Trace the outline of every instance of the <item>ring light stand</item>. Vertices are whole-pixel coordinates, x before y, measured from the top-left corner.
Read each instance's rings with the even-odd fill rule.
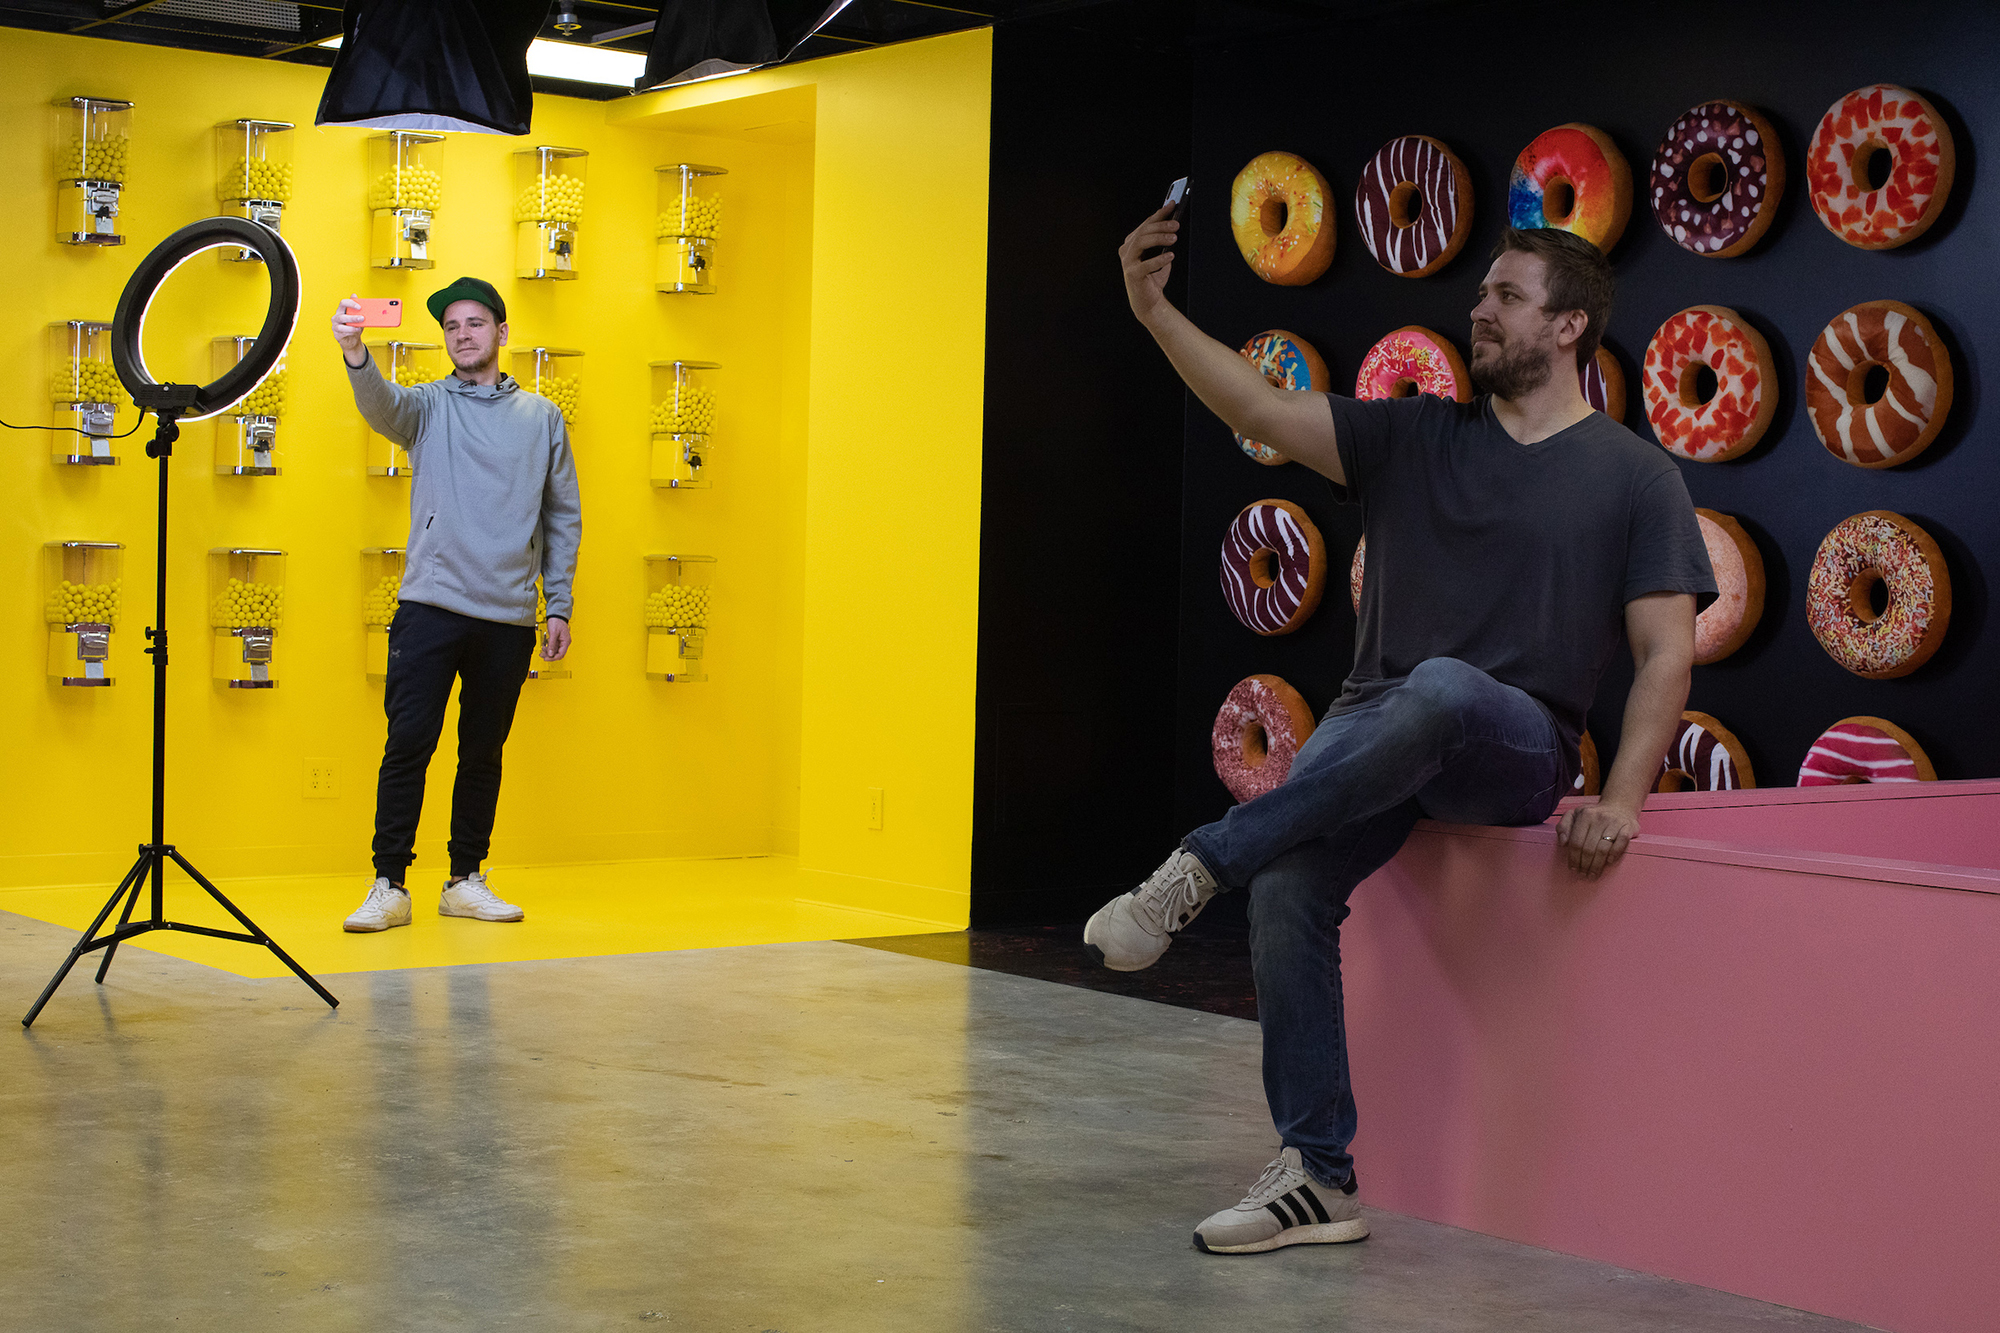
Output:
[[[151,841],[140,845],[137,859],[23,1020],[29,1027],[81,957],[100,948],[105,952],[95,980],[102,984],[120,942],[156,930],[176,931],[265,946],[333,1008],[339,1001],[228,899],[165,838],[165,721],[168,656],[167,615],[167,568],[168,464],[182,422],[215,417],[247,395],[277,365],[295,328],[300,300],[299,268],[290,247],[276,231],[242,218],[216,217],[194,223],[169,236],[138,265],[119,299],[112,328],[112,358],[117,374],[140,410],[153,410],[158,428],[145,453],[158,461],[156,625],[146,630],[154,676],[151,790]],[[199,253],[225,247],[255,251],[263,261],[270,280],[270,300],[264,323],[248,354],[215,382],[202,386],[156,383],[146,366],[141,347],[146,316],[160,288],[175,270]],[[244,927],[240,932],[166,920],[163,871],[171,860]],[[132,921],[143,888],[150,882],[150,915],[140,921]],[[122,899],[124,904],[115,930],[97,934]]]

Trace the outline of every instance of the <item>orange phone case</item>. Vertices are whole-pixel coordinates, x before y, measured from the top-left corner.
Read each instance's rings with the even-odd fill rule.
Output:
[[[402,306],[399,298],[358,298],[364,327],[381,328],[399,328],[402,321]]]

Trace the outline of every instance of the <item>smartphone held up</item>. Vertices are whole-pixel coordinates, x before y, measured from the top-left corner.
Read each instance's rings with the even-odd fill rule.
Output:
[[[402,321],[402,304],[399,298],[356,298],[361,316],[361,328],[399,328]]]
[[[1173,182],[1161,207],[1172,209],[1165,220],[1184,225],[1187,211],[1187,200],[1190,178],[1184,177]],[[1169,246],[1149,247],[1141,253],[1140,260],[1148,260],[1164,252]]]

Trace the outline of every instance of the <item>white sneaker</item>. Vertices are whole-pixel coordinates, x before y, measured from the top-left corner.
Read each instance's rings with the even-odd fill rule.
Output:
[[[447,881],[442,892],[438,909],[440,915],[461,917],[494,922],[519,922],[525,918],[520,907],[502,901],[492,891],[483,872],[475,872],[456,882]]]
[[[1187,925],[1218,891],[1218,883],[1195,855],[1178,849],[1138,889],[1114,899],[1090,918],[1084,933],[1085,948],[1099,963],[1112,970],[1137,971],[1152,965],[1168,947],[1171,935]]]
[[[1317,1184],[1303,1168],[1298,1149],[1286,1146],[1239,1204],[1211,1216],[1195,1230],[1193,1244],[1207,1253],[1257,1253],[1300,1243],[1345,1243],[1365,1239],[1370,1231],[1361,1213],[1353,1181],[1344,1190]]]
[[[362,905],[344,920],[343,929],[348,932],[373,932],[411,924],[412,917],[411,900],[406,890],[396,887],[384,877],[378,877],[373,882]]]

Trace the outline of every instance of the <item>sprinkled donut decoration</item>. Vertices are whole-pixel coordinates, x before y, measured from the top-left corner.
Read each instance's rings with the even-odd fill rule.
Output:
[[[1579,749],[1579,772],[1573,781],[1570,794],[1574,796],[1589,796],[1601,794],[1599,757],[1594,741],[1587,730],[1580,736]]]
[[[1413,325],[1398,329],[1378,341],[1365,356],[1356,380],[1355,398],[1362,400],[1411,397],[1423,392],[1461,403],[1470,399],[1470,382],[1463,359],[1449,340],[1429,329]]]
[[[1854,306],[1826,326],[1808,354],[1805,393],[1806,412],[1820,441],[1833,456],[1855,466],[1872,469],[1896,466],[1917,456],[1934,441],[1948,413],[1953,396],[1953,370],[1948,352],[1925,315],[1900,301],[1881,300]],[[1871,370],[1885,371],[1886,388],[1873,402],[1867,397]]]
[[[1627,161],[1608,136],[1595,127],[1575,122],[1550,129],[1535,138],[1517,157],[1509,180],[1508,223],[1518,229],[1554,228],[1578,234],[1607,255],[1625,230],[1632,206],[1632,175]]]
[[[1322,275],[1333,259],[1336,239],[1335,221],[1326,204],[1331,188],[1313,165],[1288,152],[1265,152],[1247,164],[1232,183],[1230,217],[1233,236],[1245,261],[1262,280],[1279,285],[1306,285]]]
[[[1349,574],[1351,602],[1357,617],[1359,613],[1365,570],[1366,538],[1364,534],[1358,542],[1351,562]]]
[[[1699,462],[1722,462],[1745,454],[1761,440],[1776,410],[1777,390],[1773,360],[1766,340],[1734,311],[1726,307],[1703,305],[1684,309],[1663,324],[1649,344],[1641,373],[1647,417],[1661,446],[1676,456]],[[1714,376],[1713,395],[1703,399],[1703,370]]]
[[[1809,627],[1827,653],[1846,670],[1870,679],[1889,679],[1909,674],[1928,660],[1942,643],[1951,613],[1951,591],[1947,569],[1938,545],[1920,526],[1893,512],[1876,510],[1855,515],[1836,526],[1821,543],[1810,572],[1807,591]],[[1876,587],[1886,588],[1886,606],[1879,612],[1872,606]]]
[[[1217,775],[1238,802],[1246,802],[1277,787],[1285,780],[1300,748],[1316,726],[1313,714],[1296,690],[1276,675],[1262,674],[1247,677],[1229,691],[1212,726],[1212,756]]]
[[[1388,142],[1363,168],[1355,196],[1356,222],[1369,252],[1384,269],[1401,276],[1420,277],[1436,272],[1459,253],[1471,229],[1472,189],[1469,174],[1455,154],[1438,139],[1412,134]]]
[[[1588,404],[1614,421],[1623,422],[1627,406],[1625,376],[1617,358],[1606,348],[1600,345],[1593,357],[1579,372],[1580,387]]]
[[[1268,498],[1245,507],[1231,523],[1221,548],[1221,584],[1226,603],[1239,621],[1257,634],[1268,636],[1288,634],[1305,624],[1319,605],[1326,577],[1326,557],[1322,535],[1302,509],[1287,501]]]
[[[1650,176],[1650,202],[1656,220],[1675,244],[1705,258],[1730,258],[1748,251],[1762,238],[1775,216],[1786,183],[1784,157],[1770,123],[1755,110],[1734,101],[1715,100],[1691,108],[1670,126],[1653,158]]]
[[[1933,225],[1948,199],[1955,175],[1955,153],[1949,128],[1927,100],[1906,88],[1879,83],[1844,95],[1822,118],[1808,150],[1806,170],[1812,205],[1823,224],[1844,242],[1865,249],[1895,248],[1918,238]]]
[[[1696,617],[1695,665],[1707,665],[1730,656],[1745,643],[1761,619],[1766,584],[1762,556],[1751,537],[1733,517],[1712,510],[1699,508],[1695,511],[1718,588],[1718,598]]]
[[[1736,790],[1756,787],[1750,759],[1736,736],[1712,716],[1692,710],[1683,713],[1662,765],[1661,774],[1654,787],[1655,792]]]
[[[1313,347],[1297,335],[1282,329],[1272,329],[1254,336],[1239,352],[1275,387],[1297,391],[1306,390],[1324,392],[1329,388],[1329,376],[1324,361]],[[1290,461],[1272,446],[1249,440],[1238,432],[1233,437],[1245,454],[1261,464],[1275,466]]]

